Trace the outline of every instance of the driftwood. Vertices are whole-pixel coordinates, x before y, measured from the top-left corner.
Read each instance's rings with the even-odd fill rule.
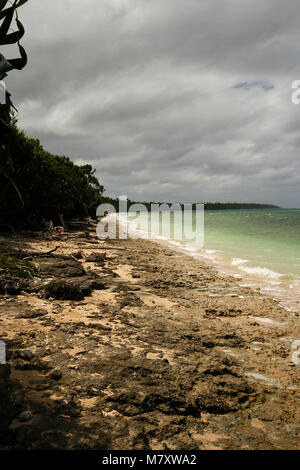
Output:
[[[57,246],[57,247],[47,252],[37,253],[38,252],[31,253],[27,253],[27,257],[23,258],[24,260],[29,259],[33,257],[41,257],[50,255],[56,251],[61,246]]]
[[[57,247],[47,252],[39,253],[41,254],[37,254],[34,256],[45,256],[53,253],[59,248],[61,247],[59,246],[57,246]]]

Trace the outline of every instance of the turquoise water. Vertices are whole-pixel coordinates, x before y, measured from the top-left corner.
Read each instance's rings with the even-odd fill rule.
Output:
[[[218,258],[219,263],[222,256],[226,264],[239,269],[246,273],[264,275],[271,278],[276,278],[276,274],[281,274],[282,278],[300,280],[300,209],[271,209],[267,210],[239,210],[205,211],[204,222],[204,247],[198,242],[194,242],[178,240],[177,245],[181,246],[206,255],[212,260]],[[151,231],[151,238],[162,238],[166,241],[172,239],[172,234],[174,230],[174,222],[171,216],[171,223],[168,224],[168,219],[159,227],[154,223],[151,227],[149,214],[141,214],[135,222],[143,220],[143,224],[139,228],[144,234]],[[186,223],[186,228],[192,230],[192,218]],[[193,225],[197,216],[193,212]],[[183,223],[177,220],[177,225]],[[169,236],[167,224],[169,227]]]
[[[222,275],[228,275],[236,277],[243,285],[253,287],[277,300],[286,310],[300,313],[300,209],[271,209],[263,210],[205,211],[203,228],[204,242],[201,242],[201,236],[195,241],[190,241],[190,235],[200,215],[195,213],[190,214],[183,225],[183,219],[177,214],[175,219],[166,212],[160,215],[160,224],[157,217],[147,213],[141,213],[136,216],[127,218],[127,214],[119,215],[120,226],[129,228],[129,235],[138,238],[147,238],[171,246],[177,251],[187,253],[200,261],[216,267]],[[174,237],[174,232],[181,232],[189,233],[189,240]]]
[[[246,266],[265,268],[274,272],[282,274],[287,278],[300,279],[300,209],[276,209],[272,210],[252,210],[230,211],[213,211],[205,213],[205,238],[204,249],[218,250],[233,258],[233,264],[239,266],[248,267]]]

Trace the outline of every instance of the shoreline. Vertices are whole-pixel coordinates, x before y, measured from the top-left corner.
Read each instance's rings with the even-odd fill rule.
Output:
[[[2,402],[0,415],[5,417],[0,433],[6,440],[0,449],[83,448],[111,449],[296,449],[299,444],[299,374],[300,338],[299,317],[293,312],[287,312],[275,300],[239,283],[233,276],[223,276],[215,268],[175,249],[149,240],[121,240],[100,242],[95,235],[95,226],[90,225],[82,231],[78,229],[51,240],[20,236],[15,237],[14,244],[32,251],[45,252],[59,245],[58,250],[48,257],[32,258],[39,268],[39,282],[68,277],[74,283],[90,282],[91,292],[81,300],[46,299],[41,292],[26,292],[0,299],[0,338],[8,344],[10,373],[0,374],[13,391],[8,397],[5,393],[6,387],[0,387]],[[21,421],[20,414],[29,410],[28,421]],[[23,358],[19,351],[31,351],[32,356]],[[80,251],[81,259],[73,256]]]
[[[129,223],[130,230],[133,230],[134,240],[140,235],[144,239],[158,243],[171,249],[195,258],[200,262],[203,262],[209,266],[216,268],[221,276],[233,276],[245,286],[260,290],[264,294],[271,297],[280,302],[281,306],[288,312],[300,313],[300,278],[274,271],[269,268],[254,264],[250,260],[237,258],[232,254],[228,254],[224,250],[203,248],[199,249],[193,245],[176,241],[168,238],[164,236],[158,235],[154,232],[147,232]],[[124,232],[128,231],[124,227],[124,222],[117,213],[117,224],[123,227]],[[126,216],[125,221],[128,221]]]
[[[243,265],[249,260],[241,260],[230,256],[219,250],[186,248],[182,245],[176,242],[153,238],[147,241],[159,244],[169,249],[183,254],[192,257],[200,263],[204,263],[209,268],[216,269],[220,276],[234,277],[241,287],[249,287],[255,290],[260,290],[262,294],[271,297],[281,305],[285,311],[295,313],[300,313],[300,279],[287,278],[284,274],[270,271],[268,268],[257,266],[246,265],[245,270]],[[218,259],[212,254],[219,254]]]

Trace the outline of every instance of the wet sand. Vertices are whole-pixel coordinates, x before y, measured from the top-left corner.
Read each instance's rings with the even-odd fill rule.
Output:
[[[0,366],[0,449],[299,449],[299,383],[300,333],[298,312],[286,312],[276,301],[248,287],[242,287],[234,277],[221,275],[213,267],[154,242],[144,240],[98,241],[93,225],[78,227],[60,237],[17,235],[11,242],[14,248],[21,248],[38,267],[38,275],[21,293],[0,296],[0,339],[4,340],[9,350],[8,366]],[[45,298],[43,285],[52,279],[66,279],[78,286],[89,286],[90,292],[81,300],[60,300]],[[58,250],[47,256],[32,256],[36,253],[48,251],[58,246]],[[0,242],[9,244],[2,236]]]

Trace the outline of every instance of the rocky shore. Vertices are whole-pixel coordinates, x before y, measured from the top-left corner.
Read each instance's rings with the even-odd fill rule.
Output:
[[[153,242],[142,240],[98,241],[94,224],[73,224],[69,232],[58,236],[29,233],[0,238],[1,252],[12,252],[33,265],[35,270],[31,277],[19,283],[8,281],[0,286],[0,339],[6,343],[8,364],[0,366],[0,449],[224,449],[299,449],[299,379],[300,333],[298,312],[287,312],[274,300],[261,295],[259,291],[240,286],[235,278],[218,274],[216,270],[190,257]]]

